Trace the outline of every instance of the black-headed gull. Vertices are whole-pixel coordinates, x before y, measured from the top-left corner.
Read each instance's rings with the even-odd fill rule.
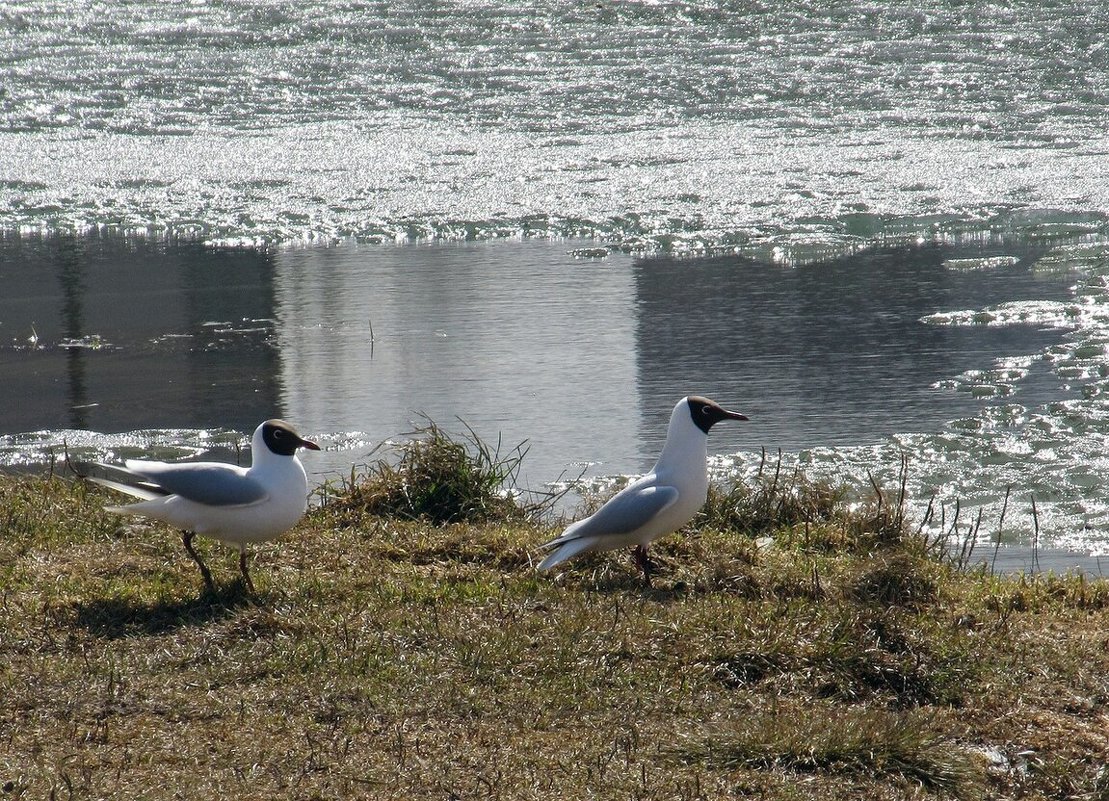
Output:
[[[541,547],[555,550],[540,563],[538,570],[547,570],[579,554],[634,546],[633,557],[649,584],[652,566],[647,554],[648,545],[658,537],[676,530],[692,519],[706,501],[708,488],[707,435],[713,425],[724,420],[748,420],[745,415],[725,409],[715,402],[702,396],[688,396],[680,400],[673,409],[663,450],[652,470],[623,489],[590,516],[571,524],[559,537]]]
[[[248,468],[217,462],[190,462],[172,463],[142,460],[126,460],[124,468],[102,464],[94,465],[102,475],[86,475],[89,480],[142,499],[140,503],[105,508],[112,513],[146,516],[166,522],[181,530],[184,546],[199,568],[207,588],[213,590],[214,584],[209,570],[192,545],[195,535],[211,537],[239,549],[241,574],[248,589],[254,591],[247,565],[247,544],[272,540],[296,524],[307,509],[307,479],[305,469],[296,455],[299,448],[319,450],[318,445],[301,437],[287,422],[272,418],[259,425],[252,437],[252,465]]]

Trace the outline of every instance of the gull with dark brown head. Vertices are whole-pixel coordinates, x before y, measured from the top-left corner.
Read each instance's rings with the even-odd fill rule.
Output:
[[[708,489],[707,436],[712,426],[724,420],[748,420],[745,415],[727,410],[708,398],[693,395],[683,398],[673,408],[663,450],[652,470],[623,489],[593,514],[572,524],[557,538],[543,545],[547,549],[555,549],[538,566],[540,570],[547,570],[577,555],[633,546],[633,556],[648,583],[653,566],[646,551],[652,541],[685,525],[705,503]]]
[[[247,545],[274,539],[295,525],[307,510],[307,475],[297,455],[298,449],[320,450],[318,445],[302,437],[284,420],[272,419],[259,424],[252,437],[252,465],[248,468],[217,462],[168,462],[126,459],[124,467],[102,464],[93,464],[85,478],[142,500],[137,504],[106,507],[107,511],[119,514],[144,516],[166,522],[181,530],[184,547],[198,566],[207,588],[214,589],[211,573],[193,546],[195,535],[207,536],[238,548],[240,555],[240,570],[246,587],[253,593],[254,587],[247,568]]]

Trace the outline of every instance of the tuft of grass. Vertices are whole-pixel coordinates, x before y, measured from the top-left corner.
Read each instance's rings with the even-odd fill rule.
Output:
[[[353,472],[343,485],[325,487],[321,494],[336,515],[345,516],[349,524],[356,524],[367,516],[426,521],[436,525],[455,523],[521,522],[538,513],[547,502],[526,503],[516,484],[521,463],[527,451],[524,442],[502,454],[500,441],[494,447],[482,440],[469,426],[461,439],[453,437],[433,421],[427,420],[400,449],[399,460],[378,459],[361,474]]]
[[[827,482],[810,480],[800,469],[783,476],[780,456],[774,471],[766,471],[765,455],[759,471],[751,483],[738,480],[724,487],[711,486],[707,502],[698,515],[695,525],[739,532],[754,536],[800,525],[827,522],[840,516],[847,491]]]
[[[898,606],[917,607],[934,601],[937,591],[937,565],[905,551],[897,551],[892,553],[881,555],[872,561],[863,563],[856,579],[850,587],[850,596],[859,602],[890,607]]]
[[[751,536],[772,535],[779,544],[811,552],[838,552],[868,553],[881,548],[911,545],[922,552],[928,545],[925,539],[911,528],[904,512],[906,468],[904,462],[896,503],[890,501],[885,491],[872,480],[873,495],[860,501],[853,500],[845,486],[812,479],[798,468],[784,475],[780,454],[776,467],[768,470],[765,456],[758,472],[750,483],[739,478],[726,485],[710,487],[708,499],[693,524],[695,528],[731,531]]]
[[[745,716],[718,730],[691,738],[670,752],[685,763],[696,763],[715,769],[754,768],[766,770],[783,769],[800,772],[832,772],[870,778],[877,776],[898,779],[953,798],[974,798],[982,788],[982,772],[972,754],[932,730],[928,716],[871,709],[826,710],[823,714],[803,714],[795,709],[777,709]]]

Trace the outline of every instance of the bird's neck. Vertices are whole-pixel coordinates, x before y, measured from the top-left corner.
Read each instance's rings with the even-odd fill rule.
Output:
[[[296,456],[286,456],[275,454],[266,449],[255,453],[250,470],[251,474],[293,474],[298,473],[306,475],[302,464]]]
[[[667,441],[656,463],[655,472],[676,472],[688,477],[705,476],[707,481],[707,435],[695,427],[691,422],[685,430],[675,431],[673,425],[668,433]]]

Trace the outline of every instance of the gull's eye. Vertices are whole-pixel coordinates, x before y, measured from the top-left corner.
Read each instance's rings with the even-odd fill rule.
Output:
[[[706,405],[702,407],[702,414],[706,416],[711,416],[713,412],[712,407]]]
[[[279,439],[283,437],[284,433],[279,429],[275,429],[273,433],[273,435],[275,439]]]

